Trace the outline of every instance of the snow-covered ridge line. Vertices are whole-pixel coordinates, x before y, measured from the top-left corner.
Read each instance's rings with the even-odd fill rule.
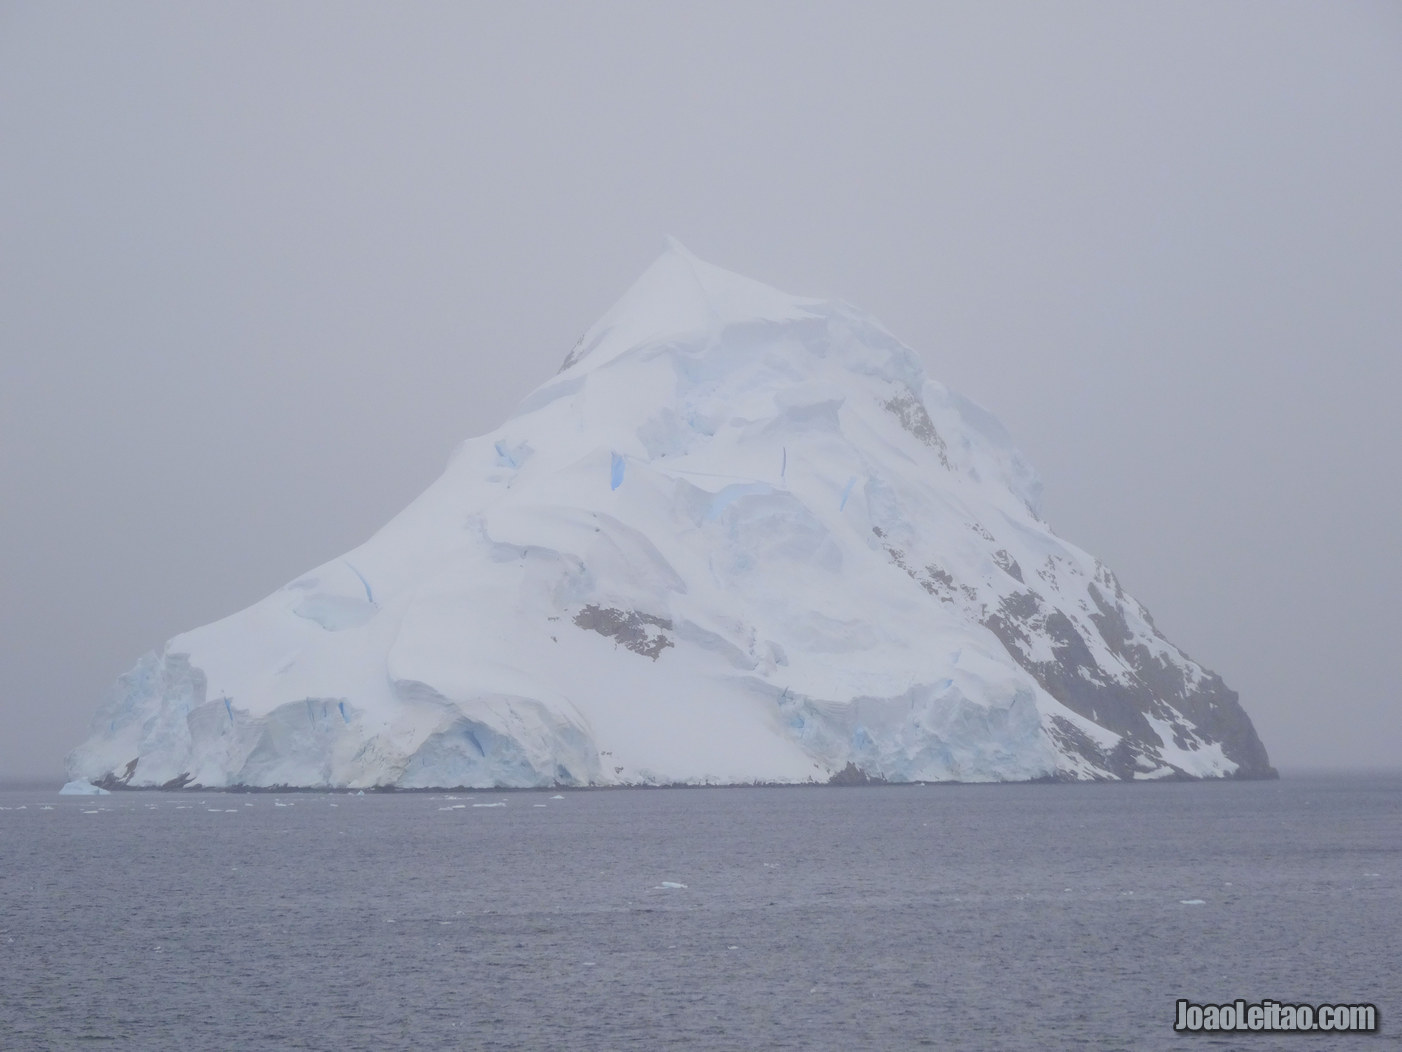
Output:
[[[1172,646],[1099,561],[1056,537],[1040,518],[1038,477],[987,412],[926,377],[917,355],[848,304],[789,296],[697,260],[674,242],[500,429],[462,444],[442,478],[360,548],[319,567],[242,612],[174,638],[118,680],[69,762],[70,778],[105,786],[432,788],[1273,776],[1265,751],[1231,690]]]

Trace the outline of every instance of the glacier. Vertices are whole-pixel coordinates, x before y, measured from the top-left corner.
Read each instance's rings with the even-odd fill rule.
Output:
[[[429,489],[359,548],[312,570],[247,609],[172,639],[117,680],[67,764],[70,779],[104,787],[444,788],[627,785],[1274,777],[1265,750],[1231,689],[1165,639],[1105,565],[1054,534],[1039,514],[1040,480],[991,413],[927,377],[918,356],[867,315],[842,302],[791,296],[699,260],[674,241],[498,430],[463,443]]]

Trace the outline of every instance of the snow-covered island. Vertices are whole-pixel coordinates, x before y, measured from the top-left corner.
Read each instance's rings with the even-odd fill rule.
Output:
[[[843,303],[793,297],[702,262],[673,243],[496,432],[465,442],[438,481],[364,545],[305,574],[250,608],[174,638],[119,679],[96,714],[90,738],[68,756],[69,778],[107,787],[451,787],[1274,777],[1266,752],[1232,690],[1166,640],[1100,561],[1057,537],[1038,514],[1039,480],[991,414],[927,377],[917,356],[868,316]]]

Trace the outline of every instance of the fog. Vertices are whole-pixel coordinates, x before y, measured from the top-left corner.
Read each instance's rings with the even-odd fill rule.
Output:
[[[750,4],[0,4],[0,778],[58,778],[110,681],[173,634],[228,615],[366,538],[435,479],[457,442],[498,425],[675,235],[700,257],[795,293],[839,297],[866,309],[923,356],[931,375],[994,411],[1042,473],[1051,526],[1110,565],[1168,637],[1234,687],[1281,770],[1398,765],[1394,647],[1402,633],[1398,391],[1402,322],[1402,8],[1395,4]]]

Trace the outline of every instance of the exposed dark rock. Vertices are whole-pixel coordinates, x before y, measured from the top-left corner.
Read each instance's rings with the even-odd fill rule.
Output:
[[[1096,578],[1110,596],[1093,582],[1086,587],[1096,608],[1089,618],[1110,651],[1122,660],[1132,674],[1131,682],[1099,665],[1081,631],[1065,612],[1049,605],[1037,591],[1025,587],[1004,596],[995,611],[982,610],[980,619],[1024,669],[1054,698],[1072,711],[1124,737],[1118,746],[1108,752],[1068,721],[1054,717],[1048,730],[1059,745],[1122,779],[1168,767],[1179,777],[1190,777],[1157,753],[1164,743],[1148,721],[1148,714],[1171,725],[1173,746],[1193,750],[1201,742],[1221,744],[1224,754],[1239,765],[1235,778],[1272,778],[1277,776],[1252,725],[1232,691],[1213,673],[1205,672],[1190,686],[1184,665],[1156,653],[1129,628],[1123,605],[1128,598],[1110,570],[1098,565]],[[978,593],[933,563],[922,568],[910,566],[905,552],[886,541],[883,530],[872,528],[890,558],[928,593],[944,603],[975,602]],[[1020,565],[1004,548],[993,552],[993,563],[1020,583],[1025,583]],[[1054,659],[1034,660],[1038,642],[1050,643]],[[1050,584],[1055,580],[1057,566],[1053,563],[1037,571]],[[1161,641],[1148,614],[1136,605],[1135,613]],[[985,540],[993,537],[979,523],[969,527]],[[1191,724],[1191,739],[1178,722],[1179,714]]]
[[[1000,549],[993,553],[993,561],[1003,571],[1020,583],[1024,582],[1021,568],[1015,559],[1004,549]]]
[[[664,649],[675,645],[664,632],[673,630],[672,620],[636,611],[627,611],[590,604],[573,617],[577,626],[614,639],[629,650],[656,661]]]
[[[109,791],[127,788],[136,770],[140,757],[138,756],[127,763],[119,775],[115,770],[107,773],[100,779],[92,783],[98,787]]]
[[[891,398],[882,403],[884,409],[896,416],[902,427],[926,445],[935,449],[943,466],[949,468],[946,443],[937,431],[922,401],[912,392],[908,392]]]
[[[1152,652],[1142,643],[1132,643],[1122,605],[1124,595],[1110,574],[1118,599],[1114,604],[1092,583],[1088,591],[1099,612],[1090,616],[1108,646],[1132,668],[1150,696],[1166,699],[1190,721],[1199,738],[1221,744],[1225,755],[1240,765],[1236,777],[1273,778],[1278,776],[1249,718],[1240,706],[1237,693],[1227,688],[1218,675],[1207,670],[1196,684],[1190,686],[1184,678],[1182,667]],[[1140,614],[1152,626],[1147,610]]]
[[[892,561],[930,594],[947,603],[954,603],[959,593],[954,578],[946,571],[933,563],[921,568],[915,568],[908,565],[904,552],[888,543],[883,543],[883,547]],[[886,534],[880,527],[872,526],[873,533],[884,541]],[[976,594],[971,588],[962,589],[966,598],[973,599]]]
[[[1153,734],[1141,708],[1142,697],[1136,697],[1136,692],[1113,678],[1096,663],[1088,646],[1069,618],[1059,610],[1045,608],[1040,594],[1028,590],[1004,597],[997,611],[985,619],[984,624],[997,635],[1010,655],[1056,699],[1073,711],[1117,733],[1142,739]],[[1049,637],[1056,657],[1051,661],[1035,661],[1029,655],[1032,634]]]
[[[885,777],[871,775],[856,766],[854,762],[849,761],[846,767],[832,775],[828,780],[828,784],[842,786],[854,786],[880,784],[886,784]]]

